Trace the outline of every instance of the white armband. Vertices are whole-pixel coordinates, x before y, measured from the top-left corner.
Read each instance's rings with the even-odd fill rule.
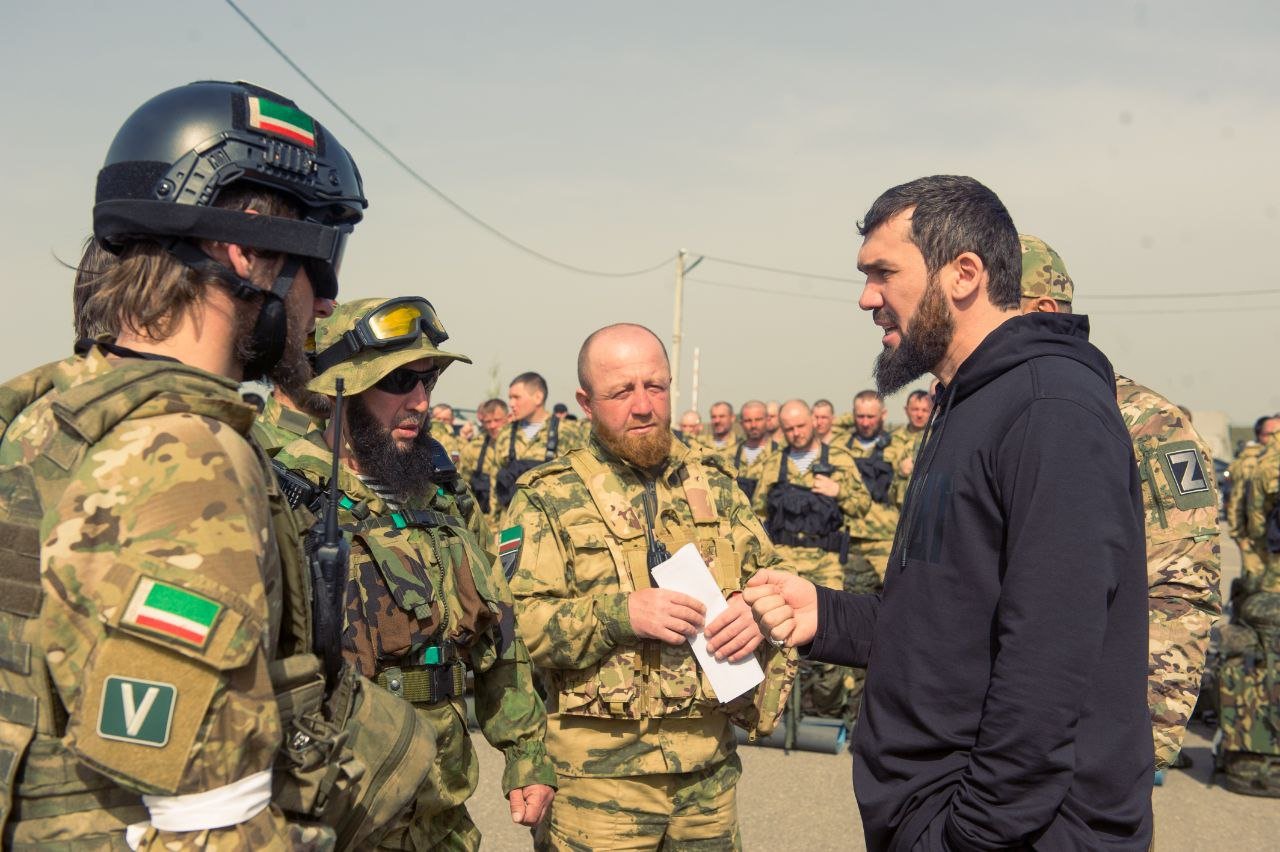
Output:
[[[143,795],[142,799],[150,814],[150,821],[127,826],[126,839],[131,849],[137,849],[146,830],[151,827],[170,832],[191,832],[229,827],[252,819],[270,804],[272,789],[272,770],[264,770],[227,785],[204,792],[177,796],[161,796]]]

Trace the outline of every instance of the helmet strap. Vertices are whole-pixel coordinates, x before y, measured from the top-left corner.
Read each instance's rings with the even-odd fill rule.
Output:
[[[250,362],[244,365],[245,380],[254,380],[262,378],[278,363],[283,355],[288,335],[288,323],[286,297],[302,264],[299,258],[289,254],[270,290],[256,290],[265,296],[252,333],[250,350],[253,354]]]
[[[161,245],[174,257],[189,268],[214,277],[227,288],[235,298],[247,301],[261,296],[263,300],[251,337],[250,350],[253,354],[250,361],[244,365],[244,380],[249,381],[262,378],[278,363],[283,355],[287,337],[287,312],[285,300],[302,263],[298,256],[288,255],[270,290],[259,288],[227,266],[214,260],[192,242],[176,238],[162,241]]]

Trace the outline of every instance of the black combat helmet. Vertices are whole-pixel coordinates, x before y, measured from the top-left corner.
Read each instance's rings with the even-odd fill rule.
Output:
[[[336,298],[338,288],[337,275],[347,237],[367,206],[359,172],[352,158],[329,132],[286,97],[245,82],[200,81],[161,93],[138,108],[117,132],[98,177],[93,217],[95,239],[115,252],[134,239],[153,239],[184,263],[216,274],[240,299],[266,295],[254,334],[255,363],[246,367],[249,374],[259,374],[277,363],[286,338],[283,300],[299,267],[304,265],[318,297]],[[257,289],[199,250],[195,240],[225,241],[289,256],[271,291]],[[246,213],[212,206],[226,189],[249,184],[280,193],[298,204],[301,220]]]

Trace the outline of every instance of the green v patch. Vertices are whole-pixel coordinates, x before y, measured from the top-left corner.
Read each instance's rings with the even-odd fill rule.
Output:
[[[111,675],[104,682],[97,732],[102,738],[162,748],[168,743],[177,693],[176,687],[171,684]]]

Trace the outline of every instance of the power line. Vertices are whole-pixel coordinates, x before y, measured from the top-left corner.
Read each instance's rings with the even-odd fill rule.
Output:
[[[837,282],[858,284],[863,283],[856,279],[822,274],[812,273],[796,270],[749,263],[730,259],[707,255],[703,255],[706,260],[754,270]]]
[[[1159,300],[1172,299],[1191,299],[1270,295],[1280,294],[1280,288],[1272,288],[1268,289],[1260,289],[1229,291],[1217,291],[1194,293],[1176,293],[1172,294],[1156,293],[1100,294],[1093,294],[1089,296],[1090,299],[1109,300],[1148,298]]]
[[[337,102],[280,47],[232,0],[225,0],[227,5],[291,68],[323,99],[371,143],[418,183],[466,218],[516,249],[554,266],[585,275],[620,278],[638,276],[656,271],[675,260],[674,254],[644,269],[622,272],[599,270],[582,267],[553,258],[509,236],[463,206],[441,190],[400,157]]]
[[[796,298],[852,304],[856,304],[858,300],[845,298],[793,292],[767,288],[706,279],[701,277],[690,277],[688,280],[709,286],[783,296],[790,298]]]

